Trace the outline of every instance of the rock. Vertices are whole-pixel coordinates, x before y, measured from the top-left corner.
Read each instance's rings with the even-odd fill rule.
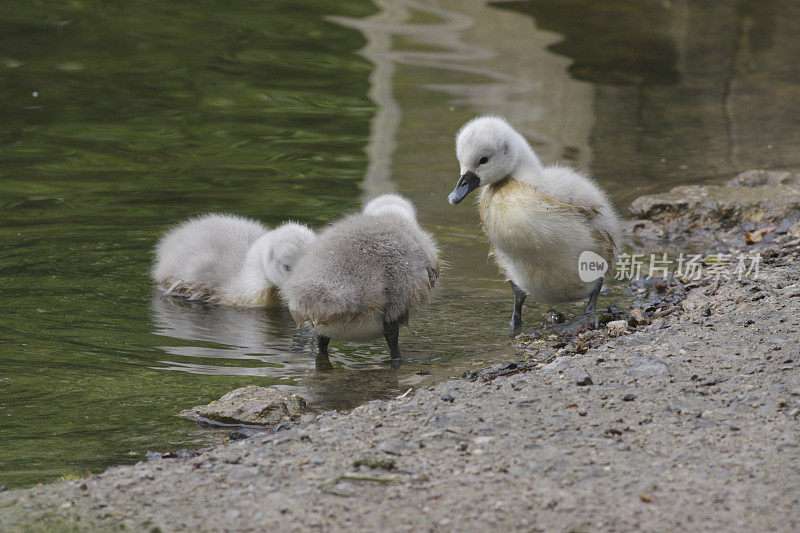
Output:
[[[455,398],[451,395],[450,394],[446,394],[441,396],[441,400],[452,403],[452,401],[453,403]]]
[[[636,378],[649,377],[668,373],[668,369],[665,364],[657,360],[642,356],[636,356],[629,359],[631,367],[627,372]]]
[[[694,224],[713,224],[723,228],[729,228],[746,221],[765,224],[770,222],[778,223],[791,213],[800,210],[800,186],[767,185],[743,189],[719,186],[682,186],[674,188],[668,193],[643,196],[634,201],[630,208],[631,213],[637,217],[665,224],[674,228],[695,229],[688,227]]]
[[[574,359],[571,357],[566,356],[562,357],[555,358],[551,363],[546,364],[542,367],[544,371],[554,371],[559,372],[564,371],[568,369],[574,364]]]
[[[541,322],[547,325],[561,324],[565,322],[565,318],[564,314],[555,310],[551,309],[541,315]]]
[[[704,314],[705,310],[709,305],[709,298],[700,291],[691,291],[687,298],[681,302],[682,311],[691,316],[699,316],[700,314]]]
[[[382,457],[377,455],[367,455],[353,461],[353,467],[358,469],[363,466],[372,469],[377,469],[391,471],[396,469],[396,463],[394,459]]]
[[[648,323],[647,319],[643,312],[639,308],[635,308],[630,309],[628,317],[628,325],[632,327],[636,327],[644,325]]]
[[[794,224],[788,228],[787,232],[787,236],[794,239],[800,238],[800,222]]]
[[[609,335],[615,337],[620,335],[626,332],[628,328],[628,324],[626,320],[617,320],[608,323],[606,327]]]
[[[786,218],[774,229],[775,233],[781,235],[787,234],[794,226],[799,221],[794,218]]]
[[[593,382],[589,374],[587,373],[583,373],[578,376],[576,380],[576,385],[581,386],[588,386],[593,384]]]
[[[205,406],[198,406],[182,412],[181,416],[193,418],[200,417],[208,420],[227,424],[270,425],[275,425],[283,421],[296,419],[307,409],[306,401],[302,397],[275,389],[257,386],[248,386],[234,390]]]
[[[765,236],[772,232],[776,230],[776,226],[770,226],[750,232],[746,232],[744,237],[746,244],[751,245],[762,241]]]
[[[771,171],[759,169],[755,169],[742,172],[727,182],[727,187],[754,187],[768,185],[775,185],[800,184],[800,174],[795,174],[785,171]]]
[[[800,173],[754,170],[742,173],[725,185],[683,186],[675,187],[667,193],[645,195],[635,200],[630,207],[631,214],[638,219],[626,223],[626,232],[636,239],[665,239],[674,240],[691,238],[694,242],[705,241],[716,244],[723,242],[743,248],[763,241],[765,245],[774,236],[766,237],[771,231],[796,220],[800,214]],[[745,234],[750,235],[745,243]],[[653,225],[660,230],[655,232]]]

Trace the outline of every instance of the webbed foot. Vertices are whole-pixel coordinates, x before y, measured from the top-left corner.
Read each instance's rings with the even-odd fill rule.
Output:
[[[599,326],[599,321],[596,313],[593,312],[589,313],[584,313],[575,319],[569,322],[551,325],[546,328],[561,336],[566,335],[573,335],[584,329],[595,329]]]
[[[571,321],[561,324],[553,324],[547,328],[559,335],[569,334],[573,335],[584,329],[596,329],[599,325],[599,320],[596,311],[596,306],[598,297],[603,285],[603,277],[595,281],[590,293],[588,303],[582,315]]]

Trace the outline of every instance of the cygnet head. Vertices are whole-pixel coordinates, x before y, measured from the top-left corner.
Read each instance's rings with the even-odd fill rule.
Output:
[[[522,160],[531,150],[526,140],[502,118],[493,116],[482,116],[469,121],[459,131],[456,137],[456,153],[460,166],[460,177],[454,190],[448,197],[448,202],[452,205],[459,203],[468,194],[476,188],[498,182],[510,175],[519,165]]]
[[[314,232],[305,225],[289,222],[282,225],[262,236],[254,245],[258,250],[264,275],[271,285],[280,287],[290,274],[292,269],[300,257],[315,238]]]
[[[379,216],[386,214],[393,214],[414,221],[416,220],[416,211],[412,203],[401,196],[394,194],[384,194],[373,199],[364,207],[363,212],[365,215]]]

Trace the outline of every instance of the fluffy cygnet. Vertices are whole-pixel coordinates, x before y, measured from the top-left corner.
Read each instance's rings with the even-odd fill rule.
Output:
[[[576,328],[588,324],[597,325],[596,302],[603,283],[602,271],[595,279],[584,281],[579,272],[579,259],[584,252],[593,252],[612,266],[620,235],[620,223],[607,195],[589,177],[561,164],[543,166],[527,141],[501,117],[485,116],[471,120],[462,127],[456,138],[456,152],[460,167],[460,177],[455,188],[448,198],[449,204],[457,204],[474,189],[481,187],[479,209],[484,231],[490,239],[495,258],[501,270],[511,283],[514,296],[512,327],[515,331],[521,327],[522,306],[527,295],[543,302],[563,302],[589,298],[584,315],[567,327]]]
[[[293,266],[315,237],[314,232],[302,224],[286,223],[271,231],[256,221],[238,216],[221,214],[206,214],[188,220],[167,232],[158,243],[155,251],[156,259],[151,273],[155,281],[168,292],[181,294],[187,297],[228,305],[257,307],[277,303],[276,290],[287,278]]]
[[[345,217],[325,229],[297,264],[290,277],[280,290],[297,323],[308,323],[317,334],[320,353],[326,353],[329,339],[367,341],[384,336],[394,361],[400,358],[398,343],[399,325],[407,323],[410,314],[428,299],[439,272],[438,249],[431,236],[418,226],[413,205],[398,195],[383,195],[369,202],[362,212]]]

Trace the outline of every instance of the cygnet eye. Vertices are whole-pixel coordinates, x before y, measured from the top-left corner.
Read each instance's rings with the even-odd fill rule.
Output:
[[[479,160],[479,165],[481,165],[487,163],[489,158],[485,156]]]
[[[283,265],[283,267],[286,272],[290,272],[291,270],[291,266],[287,264]]]

